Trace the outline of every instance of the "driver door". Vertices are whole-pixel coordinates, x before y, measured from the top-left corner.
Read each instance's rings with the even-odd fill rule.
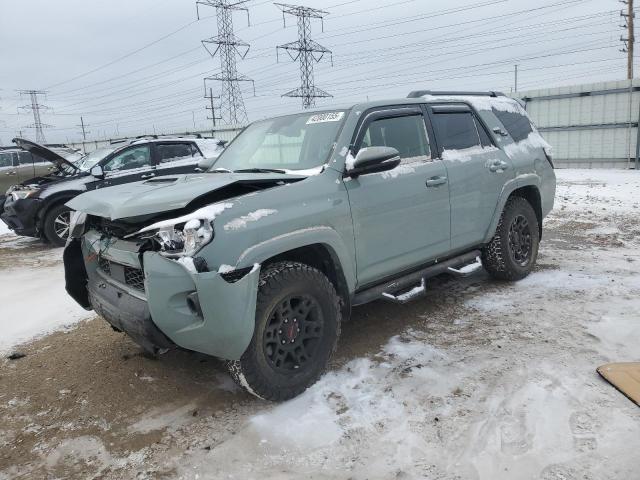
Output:
[[[411,106],[370,111],[365,115],[355,142],[354,156],[360,148],[372,146],[385,146],[397,148],[402,159],[401,164],[394,169],[386,172],[368,174],[346,179],[345,184],[349,197],[355,236],[358,288],[427,262],[447,252],[450,246],[450,217],[449,192],[446,169],[442,160],[432,159],[432,147],[422,109],[418,106]]]
[[[106,161],[102,166],[106,177],[100,182],[96,182],[95,188],[100,188],[143,180],[151,178],[155,176],[155,168],[152,162],[150,144],[144,145],[133,145],[120,152]]]

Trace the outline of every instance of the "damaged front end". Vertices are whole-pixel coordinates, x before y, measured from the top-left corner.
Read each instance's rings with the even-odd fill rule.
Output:
[[[85,309],[93,309],[117,330],[125,332],[137,343],[150,352],[157,353],[176,346],[230,360],[239,359],[249,344],[253,333],[259,270],[258,266],[244,271],[241,277],[209,271],[205,261],[189,255],[196,253],[213,239],[213,228],[202,219],[184,218],[140,228],[120,222],[112,222],[96,217],[77,218],[84,214],[78,214],[73,218],[72,235],[64,253],[67,292]]]

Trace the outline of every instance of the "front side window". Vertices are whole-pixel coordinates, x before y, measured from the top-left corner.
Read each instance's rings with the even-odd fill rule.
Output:
[[[292,115],[255,122],[248,127],[226,148],[212,167],[212,170],[223,169],[234,171],[257,169],[299,170],[312,169],[323,165],[327,162],[335,144],[336,139],[346,115],[345,111],[331,111]]]
[[[104,171],[120,171],[131,170],[151,166],[150,155],[150,150],[148,145],[129,148],[114,157],[103,166]]]
[[[439,143],[443,150],[460,150],[470,148],[481,145],[480,140],[473,115],[469,112],[445,112],[441,113],[436,113],[433,117],[433,127]]]
[[[417,114],[408,116],[384,118],[372,121],[368,126],[361,142],[360,148],[376,146],[383,146],[395,148],[400,154],[401,159],[410,161],[414,159],[422,158],[425,159],[430,157],[430,148],[425,125],[422,115]]]
[[[156,144],[156,150],[158,159],[158,163],[162,163],[173,162],[186,159],[190,159],[200,155],[198,151],[194,145],[190,143],[172,143],[170,144]]]
[[[86,155],[76,162],[76,166],[83,171],[89,171],[93,167],[99,162],[110,154],[115,150],[115,147],[104,147],[95,150]]]

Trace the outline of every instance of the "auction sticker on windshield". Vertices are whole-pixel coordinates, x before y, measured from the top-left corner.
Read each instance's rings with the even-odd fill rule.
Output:
[[[330,122],[336,122],[341,120],[344,116],[344,112],[328,112],[324,113],[316,114],[310,117],[306,123],[307,125],[312,124]]]

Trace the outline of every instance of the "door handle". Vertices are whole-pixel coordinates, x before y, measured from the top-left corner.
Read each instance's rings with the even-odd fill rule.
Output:
[[[436,187],[444,184],[448,181],[446,176],[436,176],[429,178],[426,182],[426,186],[429,187]]]
[[[495,160],[488,165],[489,170],[492,172],[499,172],[504,170],[508,168],[508,163],[504,161],[500,160]]]
[[[6,172],[6,175],[9,176],[15,176],[16,174],[16,172],[14,171],[10,172]]]
[[[148,173],[150,174],[145,174],[141,176],[142,179],[146,179],[155,177],[155,173]]]

